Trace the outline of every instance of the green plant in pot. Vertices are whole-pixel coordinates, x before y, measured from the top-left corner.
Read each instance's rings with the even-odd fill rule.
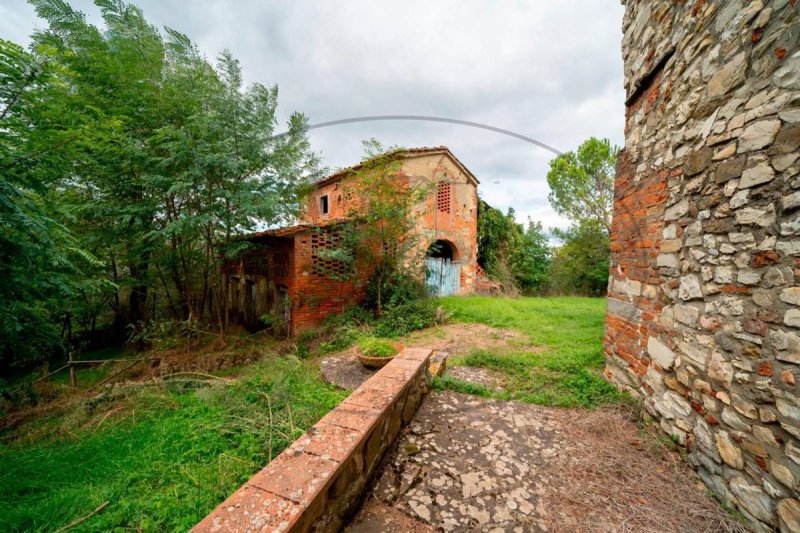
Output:
[[[390,340],[373,337],[363,337],[358,340],[355,352],[361,363],[368,367],[375,368],[379,368],[385,365],[404,348],[401,344]]]

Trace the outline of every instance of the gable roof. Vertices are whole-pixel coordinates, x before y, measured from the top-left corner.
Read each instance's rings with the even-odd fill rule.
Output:
[[[446,155],[467,177],[471,181],[477,186],[480,182],[468,168],[445,146],[429,147],[407,148],[400,149],[386,153],[364,161],[355,165],[341,169],[334,173],[324,177],[314,183],[318,186],[328,184],[339,180],[351,173],[360,169],[367,163],[385,155],[402,159],[409,159],[413,158],[439,154]]]

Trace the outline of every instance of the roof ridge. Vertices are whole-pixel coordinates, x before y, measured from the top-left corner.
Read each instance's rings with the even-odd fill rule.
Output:
[[[405,153],[434,153],[443,151],[449,154],[459,167],[460,166],[476,183],[480,182],[477,178],[455,155],[446,145],[439,145],[441,146],[429,147],[398,148],[393,150],[388,150],[380,154],[365,159],[354,165],[342,168],[313,182],[316,186],[342,178],[347,173],[360,169],[366,164],[379,158],[389,155],[401,155]]]

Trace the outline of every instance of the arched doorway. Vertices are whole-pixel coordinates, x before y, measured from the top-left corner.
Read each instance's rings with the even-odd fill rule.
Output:
[[[434,296],[446,296],[460,293],[460,278],[461,266],[456,246],[451,241],[441,240],[436,240],[427,249],[425,261],[425,282],[429,293]]]

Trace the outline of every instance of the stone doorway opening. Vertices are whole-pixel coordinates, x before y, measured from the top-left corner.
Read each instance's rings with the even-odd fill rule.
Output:
[[[460,293],[461,283],[461,264],[459,260],[458,251],[454,244],[445,240],[436,240],[427,249],[425,261],[425,281],[429,294],[436,296],[446,296]]]

